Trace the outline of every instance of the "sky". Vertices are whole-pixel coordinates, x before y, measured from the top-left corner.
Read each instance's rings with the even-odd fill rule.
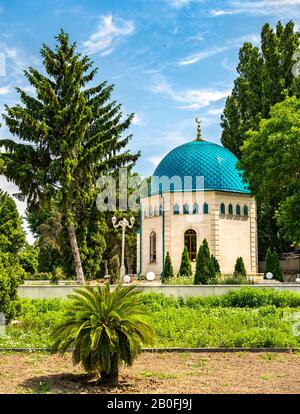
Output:
[[[196,137],[195,117],[202,119],[202,136],[207,140],[220,144],[221,133],[220,120],[226,97],[230,94],[236,74],[239,49],[246,40],[259,45],[261,27],[267,21],[274,27],[279,19],[284,23],[293,18],[299,29],[300,9],[300,0],[255,0],[251,1],[177,0],[6,0],[0,1],[0,112],[3,113],[5,104],[12,105],[19,102],[14,88],[18,86],[29,92],[33,92],[23,75],[23,69],[33,66],[41,70],[42,62],[39,51],[43,43],[53,47],[55,43],[54,37],[62,27],[77,44],[79,51],[89,55],[99,69],[96,80],[98,84],[105,80],[115,85],[112,98],[122,104],[124,114],[135,114],[129,133],[134,134],[129,146],[133,152],[140,150],[141,154],[135,169],[143,176],[150,176],[159,162],[171,149]],[[0,176],[0,188],[12,194],[19,190]],[[11,135],[1,121],[0,138],[6,138]],[[15,199],[20,213],[24,215],[26,204]],[[27,229],[29,243],[34,241]]]

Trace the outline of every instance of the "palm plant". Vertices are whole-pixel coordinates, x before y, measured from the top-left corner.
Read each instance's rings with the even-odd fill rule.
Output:
[[[69,347],[74,347],[73,360],[74,364],[82,363],[84,368],[87,372],[100,373],[101,383],[118,383],[119,366],[123,363],[131,366],[135,358],[141,351],[141,344],[151,344],[153,340],[153,329],[141,319],[145,312],[142,302],[142,295],[134,290],[135,286],[125,287],[118,285],[112,292],[107,284],[104,288],[93,288],[88,286],[74,290],[73,294],[69,295],[70,301],[67,306],[63,319],[56,327],[53,332],[54,350],[65,352]]]

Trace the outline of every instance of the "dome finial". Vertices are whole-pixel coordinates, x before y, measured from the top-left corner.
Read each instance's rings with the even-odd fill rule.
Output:
[[[201,122],[198,117],[196,117],[197,129],[197,136],[196,141],[201,141],[203,140],[201,134],[201,128],[200,126]]]

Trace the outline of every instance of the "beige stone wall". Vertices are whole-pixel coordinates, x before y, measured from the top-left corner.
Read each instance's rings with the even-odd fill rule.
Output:
[[[142,199],[142,273],[144,274],[150,271],[160,274],[162,270],[162,239],[163,225],[162,216],[154,216],[155,207],[159,212],[159,207],[164,201],[165,211],[164,233],[165,237],[165,255],[168,250],[171,256],[174,270],[177,274],[180,266],[181,256],[184,246],[184,234],[187,229],[194,229],[197,235],[197,251],[204,238],[207,238],[211,252],[218,258],[223,273],[232,273],[237,256],[242,256],[248,273],[257,273],[257,242],[256,219],[256,209],[255,200],[248,195],[233,193],[206,191],[208,192],[191,193],[180,193],[164,194],[164,200],[158,195]],[[157,238],[157,258],[156,263],[150,263],[150,233],[155,230]],[[233,216],[219,214],[222,201],[225,205],[227,214],[229,202],[233,207]],[[196,201],[198,205],[200,214],[192,214],[193,205]],[[173,208],[176,203],[180,206],[180,215],[173,214]],[[243,217],[243,205],[248,205],[249,217]],[[190,214],[183,214],[183,203],[188,204]],[[203,205],[206,202],[210,208],[208,214],[203,214]],[[241,216],[237,217],[234,210],[239,203],[241,210]],[[152,217],[148,217],[150,209],[152,209]],[[147,217],[144,216],[147,210]]]

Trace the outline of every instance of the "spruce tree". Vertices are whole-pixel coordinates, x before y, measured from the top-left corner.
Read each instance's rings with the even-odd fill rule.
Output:
[[[167,252],[165,259],[164,266],[164,270],[162,274],[162,283],[167,280],[174,276],[172,262],[171,263],[171,258],[169,254],[169,252]]]
[[[243,259],[242,257],[238,257],[236,260],[234,271],[234,276],[237,277],[242,277],[246,278],[247,276],[247,274]]]
[[[88,221],[95,204],[98,191],[96,181],[100,176],[111,174],[120,166],[132,166],[139,156],[124,150],[131,136],[121,137],[122,133],[129,127],[134,114],[124,118],[119,104],[110,100],[113,87],[105,82],[88,87],[89,83],[94,80],[97,71],[89,57],[76,52],[76,43],[70,43],[68,35],[62,30],[56,38],[57,42],[54,50],[44,44],[40,52],[43,59],[45,75],[32,67],[25,71],[25,75],[37,94],[33,98],[23,90],[17,88],[22,103],[13,107],[5,106],[6,112],[3,116],[9,131],[19,140],[0,140],[0,146],[5,147],[7,153],[1,156],[5,163],[5,175],[18,186],[27,199],[29,206],[47,207],[52,197],[60,193],[60,206],[72,253],[78,282],[84,283],[84,275],[76,232],[80,221]]]
[[[274,279],[282,282],[283,280],[283,275],[277,253],[270,248],[268,248],[265,258],[265,261],[264,278],[266,278],[266,273],[271,272],[273,275]]]
[[[196,270],[194,280],[194,284],[207,284],[211,283],[215,281],[216,273],[213,262],[211,258],[210,252],[207,240],[204,239],[200,247],[197,255],[196,264]]]
[[[188,250],[186,246],[184,246],[184,250],[183,250],[180,268],[179,273],[180,276],[189,277],[187,276],[192,276],[192,267],[191,262],[189,258]]]

